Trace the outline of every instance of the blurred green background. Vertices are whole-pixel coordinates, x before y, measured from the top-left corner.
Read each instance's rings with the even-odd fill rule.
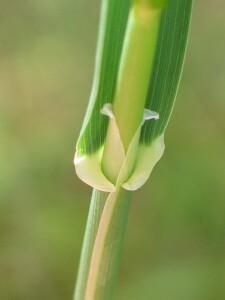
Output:
[[[0,300],[69,300],[72,296],[91,190],[76,177],[72,163],[75,145],[89,96],[92,79],[97,30],[99,18],[99,1],[77,0],[36,0],[12,1],[2,0],[0,14]],[[166,136],[166,153],[153,173],[150,181],[139,191],[134,194],[130,215],[116,299],[123,300],[220,300],[225,299],[225,139],[225,85],[225,23],[224,18],[225,2],[221,0],[195,1],[190,38],[184,73],[175,108]]]

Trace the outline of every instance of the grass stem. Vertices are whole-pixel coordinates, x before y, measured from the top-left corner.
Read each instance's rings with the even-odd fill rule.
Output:
[[[132,139],[137,129],[140,125],[142,121],[148,88],[151,75],[160,20],[161,10],[159,9],[153,9],[150,5],[144,4],[140,1],[135,1],[132,6],[129,13],[128,21],[120,64],[116,88],[115,97],[113,103],[113,110],[120,133],[120,135],[126,152]],[[118,160],[116,149],[112,149],[113,129],[110,121],[105,143],[102,165],[105,175],[109,178],[116,178],[118,175],[119,167],[117,171],[112,163]]]
[[[115,282],[119,267],[120,256],[123,243],[124,235],[130,203],[130,192],[120,189],[114,193],[109,194],[105,202],[100,219],[99,217],[99,213],[103,207],[96,206],[99,197],[104,201],[105,193],[99,192],[93,194],[87,226],[83,247],[83,251],[80,266],[74,300],[108,300],[112,299]]]

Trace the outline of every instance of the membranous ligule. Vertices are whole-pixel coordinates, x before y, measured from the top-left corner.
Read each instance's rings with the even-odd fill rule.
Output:
[[[161,157],[164,151],[164,140],[162,136],[155,140],[151,147],[139,144],[140,135],[143,124],[147,121],[159,119],[159,114],[155,112],[145,109],[143,115],[143,119],[136,131],[131,141],[127,151],[125,151],[118,126],[117,125],[115,117],[112,110],[112,105],[109,103],[103,106],[100,112],[110,118],[110,124],[113,128],[113,134],[112,151],[114,151],[114,160],[111,161],[112,165],[116,166],[115,180],[108,178],[102,166],[102,160],[104,149],[103,147],[93,154],[89,155],[80,154],[76,151],[74,162],[77,174],[84,182],[98,190],[109,192],[113,192],[120,186],[128,190],[135,190],[141,187],[147,180],[153,168]]]

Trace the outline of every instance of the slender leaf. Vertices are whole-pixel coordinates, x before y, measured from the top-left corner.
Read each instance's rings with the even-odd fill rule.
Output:
[[[92,153],[99,149],[105,140],[108,121],[108,118],[100,114],[100,109],[103,107],[104,103],[110,103],[113,99],[118,71],[119,62],[123,44],[124,36],[127,20],[130,2],[130,0],[117,1],[113,0],[102,0],[102,6],[101,19],[98,44],[97,51],[95,69],[93,86],[87,112],[77,145],[77,151],[80,153]]]
[[[152,77],[150,82],[148,94],[146,102],[146,107],[158,112],[160,116],[159,122],[146,122],[143,127],[142,131],[141,140],[142,143],[148,144],[164,132],[170,116],[173,106],[182,69],[186,45],[192,4],[192,0],[169,0],[167,6],[162,15],[155,60]]]

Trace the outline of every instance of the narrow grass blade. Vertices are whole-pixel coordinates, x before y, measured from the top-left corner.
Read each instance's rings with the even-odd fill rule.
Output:
[[[98,150],[104,142],[107,130],[108,118],[99,113],[104,104],[112,102],[114,95],[119,63],[123,44],[124,36],[127,20],[129,10],[130,0],[114,1],[116,0],[103,0],[102,3],[101,19],[96,59],[93,86],[87,111],[78,142],[76,147],[78,152],[91,154]]]
[[[160,116],[159,122],[146,122],[142,128],[141,143],[148,144],[150,143],[164,132],[169,120],[174,103],[182,70],[186,46],[190,19],[192,4],[192,0],[169,0],[165,9],[162,15],[155,60],[153,68],[152,77],[150,81],[148,95],[146,101],[146,107],[158,112]]]

